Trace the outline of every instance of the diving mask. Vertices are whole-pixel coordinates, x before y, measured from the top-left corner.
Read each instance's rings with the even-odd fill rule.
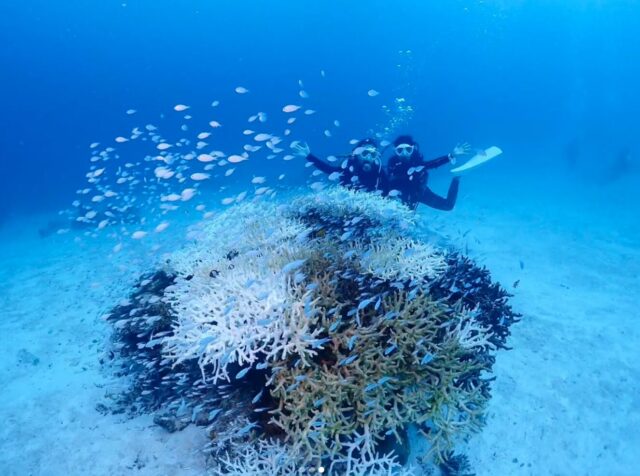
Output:
[[[363,160],[369,162],[377,162],[380,156],[380,152],[374,147],[360,147],[354,151],[354,155]]]
[[[410,157],[413,153],[415,149],[414,145],[410,144],[402,143],[404,144],[399,144],[395,147],[395,151],[396,155],[404,157]]]

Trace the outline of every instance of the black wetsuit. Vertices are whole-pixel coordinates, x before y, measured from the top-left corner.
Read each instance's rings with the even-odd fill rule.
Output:
[[[305,158],[314,165],[319,170],[328,175],[336,172],[341,174],[339,183],[344,187],[371,192],[386,190],[386,177],[383,169],[371,163],[370,170],[365,170],[363,162],[351,156],[347,157],[343,162],[337,165],[328,164],[312,154],[310,154]]]
[[[452,210],[456,202],[459,186],[459,178],[455,177],[451,183],[446,198],[436,194],[427,187],[428,175],[428,170],[450,163],[450,156],[443,156],[426,162],[420,153],[415,153],[410,157],[401,157],[394,155],[389,161],[387,166],[388,184],[388,191],[396,190],[400,193],[399,198],[408,206],[415,208],[421,203],[436,209],[447,211]]]

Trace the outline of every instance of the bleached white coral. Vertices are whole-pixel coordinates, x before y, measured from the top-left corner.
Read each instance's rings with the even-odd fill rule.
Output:
[[[348,189],[341,187],[331,187],[316,194],[302,196],[292,202],[292,208],[303,215],[313,212],[329,217],[349,219],[350,218],[365,218],[377,226],[368,230],[373,234],[378,234],[389,229],[409,230],[415,219],[413,212],[407,207],[398,201],[389,199],[370,193]]]
[[[429,279],[435,278],[446,270],[446,262],[441,251],[428,244],[402,237],[388,237],[384,239],[379,239],[372,243],[366,253],[360,255],[360,263],[363,269],[380,278],[392,280],[400,278],[407,279],[421,279],[425,277]]]
[[[282,207],[272,202],[259,202],[239,204],[208,220],[201,222],[190,230],[189,237],[192,242],[188,245],[172,254],[168,260],[172,271],[182,275],[188,275],[200,264],[214,261],[223,257],[231,250],[241,253],[264,248],[283,241],[294,239],[299,236],[303,236],[306,229],[302,223],[293,219],[282,219]]]
[[[261,439],[251,443],[238,444],[224,454],[219,456],[208,473],[213,476],[290,476],[302,474],[299,456],[293,453],[290,447],[273,440],[265,440]]]
[[[470,310],[465,308],[462,312],[460,312],[450,327],[450,332],[458,341],[461,346],[466,349],[491,350],[496,350],[496,345],[490,341],[493,335],[489,327],[483,326],[476,318],[479,309]]]
[[[165,351],[176,363],[197,358],[205,378],[211,378],[214,383],[221,379],[231,380],[227,369],[229,364],[252,365],[259,360],[269,361],[287,358],[291,354],[298,354],[303,360],[315,354],[314,340],[321,329],[312,329],[301,302],[306,302],[308,292],[296,285],[302,265],[314,252],[304,241],[304,228],[296,222],[282,218],[272,225],[264,219],[258,222],[254,218],[235,237],[237,242],[227,249],[209,238],[191,247],[198,260],[181,260],[182,272],[176,279],[176,283],[165,291],[165,300],[178,315],[173,335],[165,339]],[[207,250],[201,247],[214,247],[219,250],[207,256]],[[218,232],[220,223],[211,227]]]
[[[305,462],[303,455],[295,451],[291,446],[272,440],[259,440],[255,442],[236,444],[231,451],[219,457],[209,472],[212,476],[295,476],[313,474],[325,474],[329,475],[344,474],[356,476],[418,476],[413,467],[403,467],[392,454],[382,455],[371,453],[357,457],[335,460],[329,468],[325,468],[320,461]],[[335,471],[338,466],[341,471]]]

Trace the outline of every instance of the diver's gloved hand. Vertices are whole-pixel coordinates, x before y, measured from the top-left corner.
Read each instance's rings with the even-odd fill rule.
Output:
[[[458,157],[469,154],[472,150],[470,144],[466,143],[458,143],[453,150],[449,155],[449,158],[452,164],[454,164]]]
[[[295,156],[306,157],[310,154],[310,149],[307,143],[298,141],[293,141],[290,146]]]

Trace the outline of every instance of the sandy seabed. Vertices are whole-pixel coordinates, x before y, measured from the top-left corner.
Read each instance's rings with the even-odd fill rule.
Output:
[[[500,196],[481,194],[479,188],[467,190],[463,189],[457,209],[449,215],[422,209],[418,215],[423,225],[444,234],[492,271],[494,277],[515,294],[512,305],[524,318],[512,328],[511,350],[499,352],[495,370],[496,378],[486,428],[463,446],[477,475],[635,475],[640,467],[640,362],[640,226],[636,212],[621,205],[593,206],[577,194],[535,203],[527,190],[503,190]],[[39,239],[36,230],[46,218],[35,217],[6,223],[0,233],[0,388],[0,475],[204,475],[206,461],[200,450],[206,442],[202,430],[192,426],[172,435],[154,425],[150,416],[136,418],[100,413],[95,406],[104,400],[105,392],[120,385],[100,364],[110,330],[101,318],[127,291],[149,262],[143,247],[131,245],[112,257],[113,242],[83,239],[79,244],[71,234]]]

